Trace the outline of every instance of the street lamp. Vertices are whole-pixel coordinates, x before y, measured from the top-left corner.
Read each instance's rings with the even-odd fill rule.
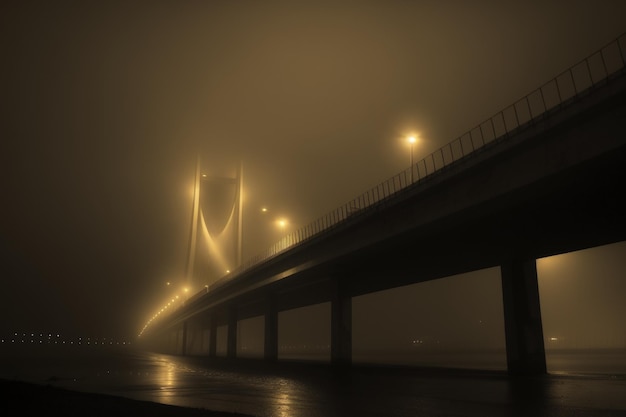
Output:
[[[288,223],[286,219],[282,218],[281,218],[277,220],[276,219],[276,223],[278,227],[282,230],[284,230],[287,226]]]
[[[413,165],[414,164],[413,159],[413,149],[414,145],[417,141],[416,137],[415,136],[412,136],[408,137],[407,142],[409,143],[410,151],[410,165],[411,179],[411,183],[413,183],[414,182]]]

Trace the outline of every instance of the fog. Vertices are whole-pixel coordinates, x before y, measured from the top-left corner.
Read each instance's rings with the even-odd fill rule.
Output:
[[[506,369],[504,326],[500,276],[500,270],[496,267],[353,298],[353,361],[360,362],[436,365]],[[597,349],[619,349],[619,359],[612,367],[625,365],[623,350],[626,346],[626,326],[622,320],[626,311],[623,300],[626,289],[626,282],[623,278],[626,265],[626,242],[539,259],[537,265],[545,348],[549,367],[559,367],[563,351],[585,351]],[[283,312],[279,316],[279,356],[283,359],[300,359],[326,361],[330,360],[330,303],[326,303]],[[263,317],[239,321],[238,357],[263,357]],[[226,326],[218,339],[221,355],[226,355]],[[565,365],[581,367],[581,363]],[[587,367],[599,366],[590,362]]]
[[[4,332],[28,330],[133,338],[160,304],[182,288],[187,259],[193,183],[198,155],[208,175],[228,175],[242,163],[244,170],[244,258],[255,255],[287,232],[274,227],[276,218],[288,219],[288,230],[295,230],[409,166],[409,154],[403,139],[411,133],[420,137],[414,156],[427,155],[625,32],[626,3],[603,0],[593,2],[435,1],[284,2],[108,1],[80,2],[11,1],[0,4],[2,107],[0,248],[2,255],[2,295],[0,328]],[[415,342],[502,348],[503,334],[498,270],[488,270],[354,299],[355,349],[413,348]],[[624,244],[538,262],[545,335],[570,346],[624,346],[624,272]],[[281,313],[283,324],[311,322],[310,329],[321,327],[313,342],[325,345],[324,307],[317,312],[291,316]],[[291,340],[289,331],[280,335],[282,346],[309,343],[307,337]]]

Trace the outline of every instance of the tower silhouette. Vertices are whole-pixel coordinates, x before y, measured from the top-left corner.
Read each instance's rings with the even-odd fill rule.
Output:
[[[204,172],[199,156],[196,167],[187,262],[185,274],[187,285],[194,289],[210,284],[238,266],[242,260],[242,192],[243,168],[240,164],[234,177],[213,176]]]

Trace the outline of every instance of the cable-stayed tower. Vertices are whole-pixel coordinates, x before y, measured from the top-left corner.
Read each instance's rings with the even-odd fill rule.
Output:
[[[187,261],[185,277],[188,286],[194,289],[210,284],[238,266],[242,261],[242,208],[242,199],[243,167],[241,163],[237,169],[234,176],[227,177],[208,174],[202,164],[198,156],[195,175]]]

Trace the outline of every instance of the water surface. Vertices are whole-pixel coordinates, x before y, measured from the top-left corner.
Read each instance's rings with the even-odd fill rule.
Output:
[[[626,376],[622,374],[578,374],[564,373],[544,377],[511,379],[501,371],[448,370],[377,367],[356,367],[350,371],[338,372],[323,364],[294,364],[269,367],[261,361],[241,360],[235,363],[226,361],[174,356],[129,349],[103,349],[88,351],[40,352],[36,355],[24,351],[1,355],[0,377],[37,382],[83,391],[104,393],[174,405],[242,413],[262,417],[287,417],[392,416],[400,417],[453,415],[464,416],[515,416],[588,415],[626,415]]]

